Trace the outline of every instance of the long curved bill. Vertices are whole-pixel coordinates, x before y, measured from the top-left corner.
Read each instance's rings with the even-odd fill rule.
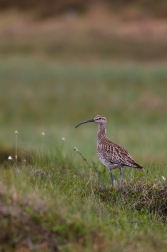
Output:
[[[94,119],[89,119],[91,120],[88,120],[81,122],[74,127],[76,128],[82,124],[90,122],[94,122]]]

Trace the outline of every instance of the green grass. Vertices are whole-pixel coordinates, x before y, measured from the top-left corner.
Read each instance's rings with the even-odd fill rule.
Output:
[[[167,100],[166,85],[167,79],[166,64],[129,64],[108,62],[72,62],[54,61],[47,58],[37,58],[14,55],[0,58],[0,83],[1,91],[0,98],[1,108],[0,119],[1,129],[0,133],[1,143],[1,166],[0,173],[1,181],[0,200],[2,207],[0,211],[0,226],[4,229],[0,236],[1,246],[9,251],[13,249],[20,249],[26,246],[33,251],[55,251],[57,245],[61,251],[148,251],[166,251],[166,183],[161,176],[167,178],[166,157],[167,135],[166,131],[167,119]],[[124,183],[124,189],[122,193],[110,187],[110,179],[108,171],[101,165],[96,156],[96,138],[97,124],[87,124],[75,129],[75,125],[83,120],[90,119],[98,114],[104,114],[108,119],[107,130],[109,138],[127,148],[136,161],[145,167],[145,172],[141,172],[134,169],[124,169],[123,173]],[[18,162],[14,160],[16,142],[14,130],[17,130]],[[86,162],[74,149],[75,145],[86,159]],[[113,171],[117,182],[119,176],[119,171]],[[13,160],[7,160],[11,154]],[[40,134],[45,131],[45,135]],[[64,136],[65,141],[61,141]]]
[[[167,143],[167,138],[165,137],[167,116],[166,113],[167,106],[166,97],[166,84],[167,78],[166,65],[158,65],[120,64],[98,62],[86,64],[82,63],[65,63],[53,62],[46,59],[42,60],[31,58],[27,58],[23,57],[17,57],[1,58],[0,64],[1,102],[1,108],[3,108],[0,115],[1,129],[0,135],[2,144],[14,145],[14,131],[19,130],[18,139],[19,145],[27,149],[31,148],[38,149],[42,146],[44,140],[46,147],[54,146],[61,142],[61,138],[65,136],[65,144],[69,150],[76,146],[83,152],[90,157],[95,157],[95,147],[97,126],[89,124],[74,130],[74,126],[80,121],[91,118],[98,114],[104,114],[108,120],[107,131],[110,138],[128,148],[132,148],[133,152],[137,157],[146,161],[149,155],[152,159],[160,157],[161,162],[166,160],[166,154],[165,147]],[[45,131],[45,136],[40,135]]]
[[[28,237],[32,243],[32,247],[38,245],[41,252],[45,238],[44,233],[51,233],[54,239],[56,239],[61,251],[100,251],[133,251],[137,247],[142,251],[165,251],[166,247],[165,239],[166,225],[166,213],[163,212],[166,202],[166,186],[163,186],[161,181],[151,179],[148,183],[143,175],[136,174],[137,180],[135,181],[131,178],[128,183],[125,180],[123,193],[111,188],[105,172],[99,172],[98,176],[81,162],[74,163],[70,158],[61,156],[60,152],[56,152],[44,158],[42,153],[32,161],[30,165],[9,166],[5,170],[2,166],[1,173],[1,201],[5,210],[1,209],[1,227],[3,227],[4,235],[8,241],[8,245],[4,245],[4,247],[10,249],[10,245],[17,248],[24,245],[23,241]],[[52,246],[55,245],[48,241],[46,251],[54,251]],[[33,225],[33,232],[29,232],[24,226],[26,224],[30,229]],[[22,230],[22,235],[19,240],[20,230]],[[8,225],[13,226],[9,231]],[[24,220],[20,217],[24,215]]]

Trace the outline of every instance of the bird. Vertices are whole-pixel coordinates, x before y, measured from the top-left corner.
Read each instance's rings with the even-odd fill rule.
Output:
[[[107,120],[105,116],[101,115],[97,115],[95,118],[81,122],[74,127],[76,128],[82,124],[88,123],[90,122],[94,122],[98,124],[97,139],[97,155],[99,159],[105,167],[107,167],[110,173],[112,186],[114,186],[114,180],[113,173],[112,173],[114,169],[119,168],[120,172],[119,187],[120,190],[122,187],[122,168],[136,168],[144,172],[144,168],[137,163],[136,163],[132,157],[125,148],[109,139],[106,134],[106,128]]]

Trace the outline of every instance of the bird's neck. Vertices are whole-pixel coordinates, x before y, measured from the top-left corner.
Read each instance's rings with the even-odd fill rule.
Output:
[[[98,132],[97,133],[98,141],[102,139],[102,138],[106,136],[106,125],[102,124],[98,124]]]

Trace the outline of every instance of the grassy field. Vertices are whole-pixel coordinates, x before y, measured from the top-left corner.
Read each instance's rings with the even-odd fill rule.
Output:
[[[166,238],[166,181],[167,176],[166,157],[167,136],[166,132],[167,116],[167,94],[166,90],[167,74],[165,64],[158,64],[117,63],[105,61],[87,63],[83,62],[59,62],[52,59],[14,55],[0,58],[1,111],[0,115],[1,129],[0,133],[1,143],[1,166],[0,173],[1,179],[0,188],[1,208],[0,212],[1,218],[0,223],[2,231],[0,237],[1,247],[8,251],[37,251],[64,251],[166,251],[167,247]],[[108,135],[111,139],[127,148],[137,162],[145,167],[145,173],[130,169],[124,171],[124,192],[118,192],[117,187],[112,189],[110,185],[110,178],[107,170],[101,165],[96,156],[96,137],[97,125],[91,124],[84,125],[77,129],[73,127],[79,122],[93,117],[97,114],[104,114],[108,120],[107,129]],[[18,161],[15,160],[16,151],[16,138],[17,136]],[[73,148],[77,147],[87,162]],[[119,172],[115,170],[114,174],[117,182]],[[12,156],[13,160],[8,160],[8,156]],[[19,135],[14,134],[16,129]]]
[[[26,13],[20,13],[13,11],[1,13],[0,22],[0,123],[1,127],[0,134],[0,251],[13,251],[20,252],[37,251],[41,252],[58,251],[101,251],[130,252],[134,251],[147,252],[162,252],[167,250],[166,234],[167,198],[167,161],[166,157],[167,135],[167,79],[166,20],[152,20],[148,17],[144,19],[134,19],[133,15],[128,18],[127,13],[118,16],[97,8],[96,11],[82,16],[65,14],[54,19],[48,19],[43,21],[35,20]],[[119,178],[119,171],[114,171],[116,183],[114,189],[110,185],[110,178],[109,173],[96,157],[96,140],[97,124],[87,124],[75,129],[75,125],[81,121],[95,117],[98,113],[107,116],[107,131],[108,137],[126,148],[138,163],[145,168],[145,172],[131,169],[123,169],[123,181],[124,189],[120,192],[117,187],[117,182]]]

